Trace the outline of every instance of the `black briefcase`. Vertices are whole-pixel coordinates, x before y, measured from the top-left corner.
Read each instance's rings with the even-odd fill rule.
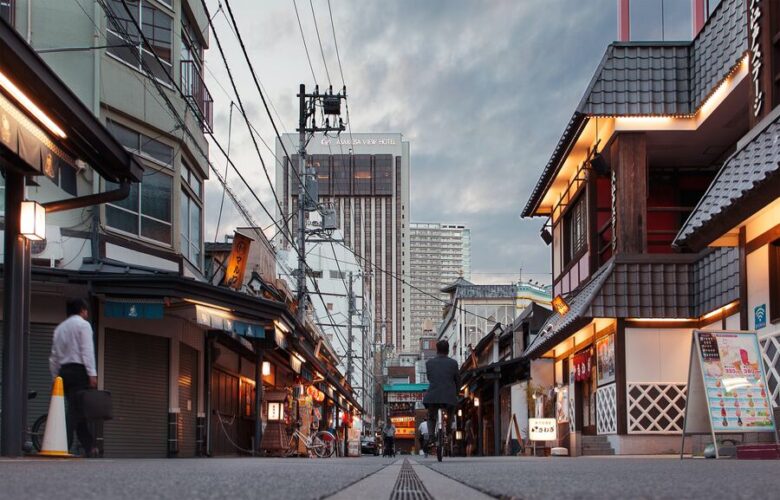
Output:
[[[107,391],[90,389],[92,390],[85,390],[80,392],[80,400],[82,412],[85,418],[89,420],[110,420],[113,418],[111,393]]]

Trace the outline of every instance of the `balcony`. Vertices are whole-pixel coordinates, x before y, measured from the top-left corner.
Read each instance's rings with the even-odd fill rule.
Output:
[[[195,61],[187,60],[181,61],[181,83],[182,91],[186,99],[196,111],[198,120],[201,121],[203,132],[211,132],[213,127],[213,100],[202,78],[201,70],[198,66]]]

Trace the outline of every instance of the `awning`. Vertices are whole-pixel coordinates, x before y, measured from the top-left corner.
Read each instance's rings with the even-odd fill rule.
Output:
[[[12,151],[34,171],[39,175],[49,175],[58,167],[68,165],[72,168],[77,160],[84,161],[105,179],[113,182],[142,180],[143,168],[119,143],[108,131],[92,110],[86,107],[82,102],[17,32],[5,21],[0,19],[0,79],[4,78],[6,93],[12,85],[47,116],[62,133],[49,133],[43,120],[28,109],[19,105],[16,97],[2,99],[11,103],[20,113],[10,113],[7,106],[0,106],[0,113],[6,118],[0,122],[8,124],[0,138],[0,146]]]

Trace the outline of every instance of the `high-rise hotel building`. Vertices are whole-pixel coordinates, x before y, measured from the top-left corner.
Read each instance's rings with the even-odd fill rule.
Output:
[[[400,279],[408,283],[409,269],[409,221],[410,147],[401,134],[344,133],[337,137],[317,135],[307,144],[307,163],[316,170],[320,203],[333,207],[346,245],[358,255],[361,262],[368,261],[373,265],[365,265],[364,287],[374,302],[374,316],[376,341],[393,346],[395,352],[407,352],[411,346],[410,329],[410,289]],[[290,162],[280,142],[276,140],[276,155],[280,162],[276,167],[276,190],[281,200],[284,220],[291,236],[296,235],[298,178],[291,168],[298,169],[298,134],[283,134],[282,139],[290,156]]]
[[[471,230],[463,224],[433,223],[410,223],[410,277],[412,286],[411,293],[411,334],[413,348],[418,349],[420,345],[419,338],[427,331],[429,335],[436,330],[442,319],[443,306],[449,302],[449,295],[441,290],[460,277],[471,280]]]

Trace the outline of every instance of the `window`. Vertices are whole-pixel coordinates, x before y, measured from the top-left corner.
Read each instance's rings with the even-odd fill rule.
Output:
[[[172,66],[173,18],[150,0],[108,0],[107,5],[109,12],[107,31],[108,53],[120,59],[136,69],[143,70],[147,68],[155,78],[168,82],[172,77]],[[137,29],[137,25],[141,26],[144,35],[151,46],[151,52],[145,45]],[[128,16],[125,3],[130,10],[132,17]],[[162,65],[156,61],[155,55],[162,61]]]
[[[156,139],[131,129],[109,119],[107,123],[107,128],[122,145],[127,149],[143,156],[169,168],[172,168],[174,155],[174,149],[170,146]]]
[[[201,267],[201,249],[202,239],[201,235],[202,213],[202,209],[198,201],[195,200],[187,189],[182,189],[180,204],[180,232],[181,238],[180,245],[180,249],[183,256],[199,268]]]
[[[165,169],[172,169],[174,154],[173,148],[164,143],[110,120],[106,125],[118,141],[128,150],[138,154],[148,161],[141,184],[132,184],[130,194],[126,199],[106,204],[106,224],[113,228],[136,236],[170,245],[172,241],[171,228],[172,178]],[[106,182],[106,189],[117,188],[116,184]],[[155,166],[160,165],[165,168]]]
[[[769,308],[769,318],[772,323],[776,323],[780,322],[780,239],[768,244],[769,256],[769,289],[770,293]]]
[[[15,4],[14,0],[0,0],[0,18],[4,19],[7,22],[12,26],[14,26],[14,22]]]
[[[133,235],[167,244],[171,244],[171,200],[172,178],[161,171],[150,171],[146,170],[141,184],[132,184],[130,194],[126,199],[112,203],[106,204],[106,222],[108,226]],[[117,185],[106,181],[106,189],[116,189]]]
[[[579,257],[587,246],[587,224],[586,201],[585,196],[579,196],[577,200],[572,204],[571,209],[564,215],[564,264],[567,264],[574,259]]]

